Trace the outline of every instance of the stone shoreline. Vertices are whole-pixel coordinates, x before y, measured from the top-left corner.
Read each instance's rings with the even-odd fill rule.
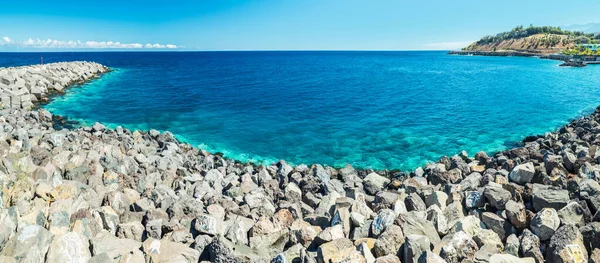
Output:
[[[320,165],[291,166],[282,161],[269,165],[245,164],[180,143],[168,132],[127,130],[119,127],[111,131],[98,122],[91,127],[57,130],[51,113],[44,109],[32,109],[28,103],[0,111],[0,262],[379,262],[595,262],[600,262],[600,150],[600,108],[590,115],[573,121],[555,132],[525,138],[523,146],[489,156],[482,151],[470,157],[464,152],[410,172],[394,172],[390,174],[369,170],[357,170],[350,166],[339,169]],[[95,72],[83,71],[81,76],[73,75],[69,83],[86,80],[109,69],[100,65]],[[63,64],[63,73],[80,64]]]

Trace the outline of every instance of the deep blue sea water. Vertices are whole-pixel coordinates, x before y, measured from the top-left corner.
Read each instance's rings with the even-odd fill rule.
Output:
[[[44,61],[91,60],[113,67],[114,71],[91,83],[69,90],[67,95],[57,98],[45,107],[55,113],[88,123],[101,122],[114,126],[121,125],[128,128],[170,130],[181,139],[204,149],[244,161],[272,162],[282,158],[294,164],[313,163],[342,166],[347,163],[364,168],[410,170],[445,155],[453,155],[464,149],[471,155],[482,149],[491,153],[513,146],[526,136],[551,131],[577,117],[590,112],[600,103],[600,65],[584,68],[561,68],[558,61],[513,57],[485,57],[449,56],[442,52],[182,52],[160,53],[115,52],[111,53],[44,53]],[[2,53],[0,57],[0,67],[39,63],[40,53]]]

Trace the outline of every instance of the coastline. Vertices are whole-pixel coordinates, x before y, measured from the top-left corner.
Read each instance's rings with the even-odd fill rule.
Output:
[[[446,54],[451,55],[463,55],[486,56],[501,56],[508,57],[512,56],[527,57],[538,57],[542,59],[549,59],[554,60],[567,61],[572,58],[572,56],[560,54],[548,54],[531,52],[517,51],[479,51],[457,50],[455,51],[451,51]]]
[[[37,239],[34,249],[43,253],[42,259],[60,261],[61,256],[77,256],[90,259],[164,260],[174,258],[190,261],[237,262],[255,261],[290,262],[296,258],[304,262],[327,262],[331,259],[359,261],[378,258],[402,258],[404,262],[441,259],[450,262],[478,259],[528,257],[537,262],[543,261],[562,262],[563,255],[579,255],[587,260],[598,248],[596,237],[600,236],[600,229],[587,226],[600,224],[600,172],[597,134],[600,129],[600,106],[594,113],[574,120],[553,132],[523,138],[523,145],[489,156],[483,151],[471,156],[463,152],[409,172],[330,167],[317,164],[292,166],[283,161],[268,165],[243,163],[201,150],[178,140],[170,132],[132,131],[118,127],[109,130],[102,124],[67,129],[53,128],[61,119],[41,107],[31,109],[0,109],[0,177],[3,188],[1,199],[0,223],[15,228],[0,233],[6,242],[0,242],[0,259],[18,256],[30,259],[39,259],[40,254],[28,253],[20,239]],[[65,251],[60,245],[72,240],[82,251]],[[527,241],[539,245],[520,249]],[[565,237],[574,230],[580,234],[575,238]],[[159,252],[152,249],[157,246],[167,248]],[[30,218],[44,218],[41,223]]]

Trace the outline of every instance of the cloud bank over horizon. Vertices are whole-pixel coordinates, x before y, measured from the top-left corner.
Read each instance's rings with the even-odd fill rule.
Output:
[[[15,40],[9,37],[5,36],[0,39],[0,48],[30,49],[177,49],[181,47],[171,44],[147,43],[148,44],[135,43],[123,43],[116,41],[84,41],[76,40],[78,41],[68,40],[68,41],[52,39],[43,39],[35,38],[37,39],[30,38],[26,40],[22,41]]]

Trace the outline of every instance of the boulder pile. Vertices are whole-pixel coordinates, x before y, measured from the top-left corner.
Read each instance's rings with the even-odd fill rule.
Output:
[[[6,108],[31,109],[36,101],[47,101],[49,94],[62,92],[69,86],[89,80],[110,69],[100,64],[92,62],[79,61],[77,62],[64,62],[39,65],[5,68],[0,68],[0,108]]]
[[[0,262],[271,262],[276,263],[383,262],[489,262],[493,263],[532,262],[600,262],[600,124],[600,108],[591,115],[574,121],[555,132],[525,138],[523,146],[488,156],[484,151],[471,156],[463,152],[409,172],[356,169],[351,166],[336,168],[316,164],[292,166],[283,161],[268,165],[243,163],[201,150],[176,140],[171,132],[133,131],[119,127],[110,130],[101,124],[71,129],[60,129],[57,118],[45,109],[30,110],[11,108],[0,111]]]

